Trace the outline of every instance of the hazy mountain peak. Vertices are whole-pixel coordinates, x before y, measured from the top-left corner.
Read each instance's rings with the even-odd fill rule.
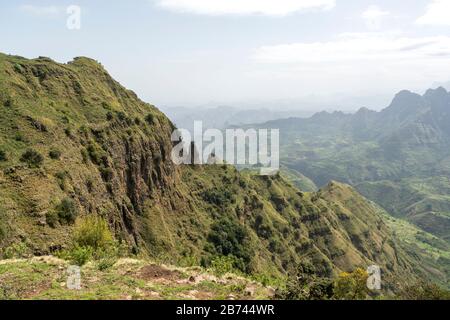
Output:
[[[361,115],[372,114],[376,114],[377,112],[366,107],[363,107],[359,109],[355,114],[356,115]]]
[[[447,96],[448,94],[447,90],[443,87],[442,86],[435,89],[431,89],[427,90],[425,94],[424,93],[424,97],[435,96]]]
[[[391,105],[400,102],[412,101],[416,101],[420,100],[421,96],[418,94],[408,90],[403,90],[396,94],[391,104]]]
[[[417,112],[424,107],[423,97],[420,95],[407,90],[403,90],[398,93],[394,98],[391,103],[387,108],[382,111],[382,113],[391,115],[396,115],[401,118],[407,117],[412,113]]]

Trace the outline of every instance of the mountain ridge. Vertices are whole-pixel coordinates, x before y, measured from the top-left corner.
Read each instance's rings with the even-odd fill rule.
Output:
[[[382,215],[350,187],[335,182],[319,192],[303,193],[279,176],[269,177],[254,176],[251,172],[239,172],[231,166],[175,166],[169,158],[173,144],[170,138],[175,127],[157,108],[138,99],[136,95],[113,80],[100,64],[91,59],[79,58],[68,64],[58,64],[47,58],[30,60],[0,54],[0,100],[2,111],[0,115],[0,140],[3,157],[0,163],[0,247],[3,252],[20,245],[22,255],[48,255],[67,247],[75,218],[82,216],[100,216],[106,220],[116,239],[126,244],[131,252],[166,259],[173,264],[188,260],[207,267],[215,257],[234,256],[234,266],[244,272],[279,277],[294,272],[300,262],[311,259],[318,275],[331,276],[376,262],[386,271],[386,289],[396,291],[400,285],[426,274],[416,257],[398,246],[397,240],[383,221]],[[350,198],[360,205],[349,209]]]

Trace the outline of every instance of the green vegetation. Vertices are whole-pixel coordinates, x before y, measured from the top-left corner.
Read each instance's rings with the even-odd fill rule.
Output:
[[[227,261],[228,263],[232,262],[232,267],[245,272],[250,272],[249,265],[251,258],[253,254],[251,250],[251,244],[249,243],[250,237],[246,229],[238,223],[228,219],[224,218],[219,220],[212,226],[210,234],[208,236],[208,240],[212,247],[210,250],[213,255],[223,256],[228,257]]]
[[[153,114],[148,114],[145,118],[146,122],[151,125],[155,124],[154,123],[155,118]]]
[[[334,298],[340,300],[363,300],[367,298],[369,291],[367,287],[367,283],[368,275],[364,269],[358,268],[351,273],[344,272],[340,274],[334,285]]]
[[[219,276],[222,276],[228,273],[238,273],[238,271],[235,267],[236,265],[240,265],[241,261],[240,261],[235,257],[231,255],[227,255],[229,256],[218,256],[211,261],[210,268],[214,273],[215,274]]]
[[[32,259],[4,261],[0,264],[0,300],[26,299],[31,300],[172,300],[195,300],[199,299],[210,300],[241,299],[251,300],[270,299],[273,295],[273,290],[253,281],[231,274],[222,277],[218,277],[205,270],[197,268],[178,268],[171,266],[160,266],[149,260],[125,259],[120,259],[112,266],[101,271],[96,264],[88,263],[81,267],[81,290],[71,290],[67,288],[67,262],[50,256],[46,256]]]
[[[59,222],[65,224],[73,224],[75,221],[79,213],[79,211],[73,199],[68,198],[64,198],[59,205],[55,208],[55,212]]]
[[[422,96],[404,90],[395,97],[390,106],[379,112],[372,111],[363,108],[353,115],[340,112],[329,113],[325,112],[319,113],[308,119],[289,119],[272,121],[259,126],[266,128],[279,128],[282,134],[281,141],[282,164],[287,167],[285,175],[299,187],[304,188],[304,179],[296,177],[295,173],[299,172],[312,180],[318,186],[322,186],[333,180],[354,185],[365,196],[374,201],[396,217],[403,217],[420,228],[444,239],[450,239],[450,199],[448,195],[450,187],[450,168],[449,164],[450,154],[448,143],[450,139],[448,106],[450,102],[450,96],[444,88],[432,89]]]
[[[0,161],[7,161],[7,155],[5,151],[4,150],[0,150]]]
[[[233,198],[231,192],[225,189],[221,189],[221,190],[216,189],[214,190],[206,190],[203,194],[203,199],[211,204],[213,204],[219,207],[224,207],[230,204],[233,200]]]
[[[406,287],[402,290],[399,296],[401,299],[408,300],[450,300],[450,291],[443,289],[435,284],[423,281],[414,284]]]
[[[450,240],[450,178],[442,176],[436,176],[428,178],[409,178],[393,181],[381,181],[360,183],[356,187],[363,195],[371,199],[381,206],[387,211],[396,217],[403,218],[416,225],[425,231],[433,234],[445,240]]]
[[[77,219],[73,233],[71,247],[69,250],[61,252],[60,256],[70,260],[74,263],[81,266],[85,264],[91,259],[95,259],[98,261],[100,270],[104,270],[112,266],[117,260],[119,256],[118,246],[115,242],[107,223],[103,218],[96,216],[88,216]]]
[[[40,167],[44,160],[43,156],[38,152],[32,149],[30,149],[23,153],[20,159],[20,161],[27,163],[30,167]]]
[[[277,298],[285,300],[328,300],[333,298],[333,282],[331,279],[317,276],[316,271],[311,263],[307,262],[299,264],[296,274],[289,280],[285,289],[280,290],[277,294]]]
[[[367,284],[368,275],[366,271],[360,268],[350,273],[342,272],[335,280],[324,277],[318,277],[314,267],[311,263],[307,262],[299,265],[297,272],[288,282],[286,288],[278,291],[278,298],[288,300],[364,300],[370,298],[370,293]]]
[[[301,190],[307,192],[313,192],[318,190],[318,188],[313,181],[303,175],[295,170],[284,167],[281,170],[282,176],[287,180],[293,183],[293,185],[300,189]]]
[[[403,219],[415,226],[415,231],[401,223],[389,223],[402,247],[410,254],[418,254],[430,264],[424,272],[439,283],[448,287],[449,268],[448,257],[450,253],[448,245],[450,238],[450,152],[448,147],[450,139],[448,106],[450,102],[450,96],[445,89],[439,88],[434,90],[430,90],[423,96],[406,91],[400,92],[386,109],[376,112],[363,108],[354,114],[321,112],[307,119],[294,118],[272,121],[255,127],[281,129],[281,152],[284,176],[303,191],[309,188],[308,177],[316,186],[324,186],[331,180],[351,184],[364,196],[374,202],[396,218]]]
[[[52,149],[51,151],[50,149],[49,156],[50,158],[55,160],[59,160],[62,154],[62,152],[57,149]]]
[[[106,221],[100,217],[96,216],[87,216],[89,217],[80,218],[75,225],[73,237],[73,240],[75,244],[81,247],[90,247],[95,250],[105,249],[113,243],[113,238],[108,225]]]

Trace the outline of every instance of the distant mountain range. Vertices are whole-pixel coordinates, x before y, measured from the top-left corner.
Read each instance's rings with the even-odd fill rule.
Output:
[[[361,182],[422,176],[448,175],[450,171],[450,95],[443,87],[425,92],[423,96],[407,91],[403,91],[396,95],[390,106],[380,112],[370,111],[364,107],[354,114],[320,112],[307,119],[293,118],[271,121],[255,126],[267,128],[279,128],[281,132],[281,143],[284,148],[284,162],[297,169],[320,185],[326,184],[330,178],[354,184]],[[334,160],[325,165],[321,160]]]
[[[204,128],[208,128],[223,129],[230,126],[241,125],[245,125],[253,123],[260,123],[272,120],[293,117],[309,117],[315,113],[313,111],[301,110],[278,110],[280,111],[269,109],[248,109],[225,106],[219,106],[211,108],[202,107],[196,108],[174,107],[164,107],[160,109],[174,122],[177,127],[192,131],[194,121],[202,121]]]
[[[354,185],[363,195],[379,204],[392,215],[406,219],[426,231],[430,232],[450,242],[450,93],[442,87],[428,90],[423,96],[406,90],[398,93],[388,107],[379,112],[363,108],[354,114],[321,112],[307,119],[293,118],[272,121],[248,127],[273,128],[280,128],[282,162],[291,172],[296,171],[310,179],[319,187],[325,185],[332,179]],[[445,263],[450,267],[450,259]]]

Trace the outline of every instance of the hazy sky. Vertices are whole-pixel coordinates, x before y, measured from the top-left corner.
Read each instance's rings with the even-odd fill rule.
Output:
[[[336,108],[341,101],[372,107],[384,107],[383,102],[401,89],[422,91],[436,82],[450,81],[450,0],[172,0],[107,0],[63,1],[59,0],[9,1],[1,0],[0,5],[0,51],[27,57],[47,56],[64,63],[76,56],[88,56],[99,60],[122,84],[135,91],[145,100],[160,105],[178,105],[229,104],[237,106],[249,103],[284,101],[336,101]],[[81,6],[81,30],[69,30],[66,26],[67,14],[66,10],[69,5]],[[298,107],[308,108],[305,102]]]

